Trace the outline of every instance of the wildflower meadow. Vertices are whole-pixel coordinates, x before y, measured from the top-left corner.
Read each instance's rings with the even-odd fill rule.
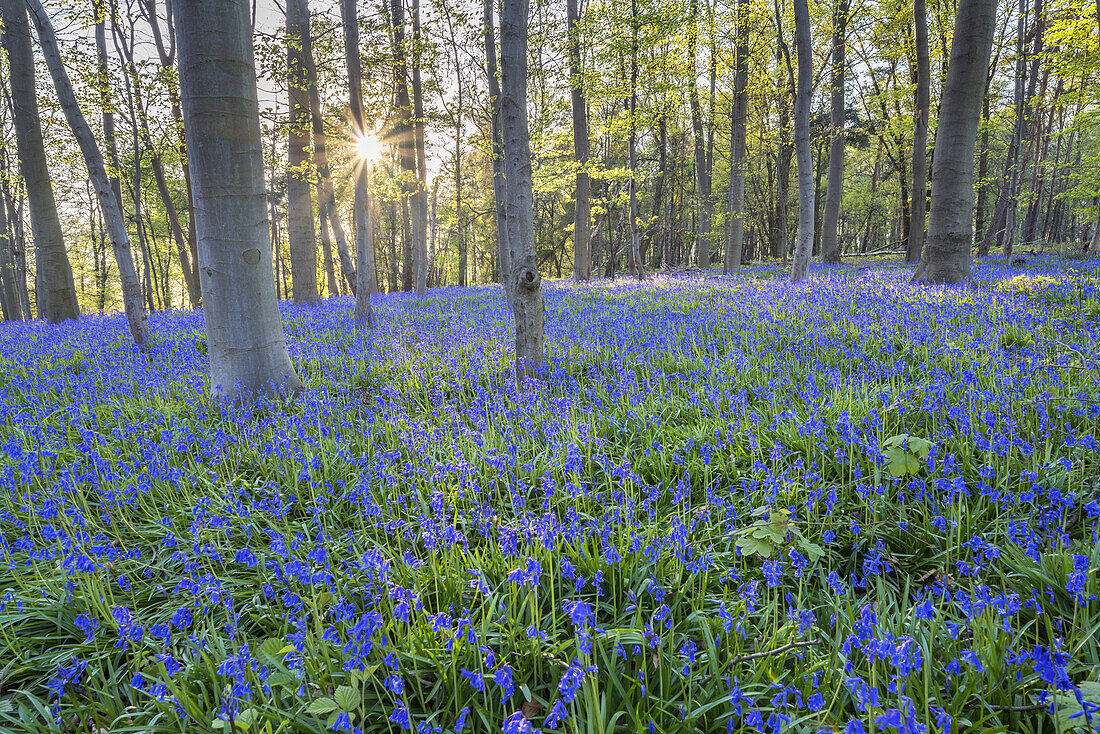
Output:
[[[148,350],[135,348],[122,315],[0,325],[0,726],[3,732],[562,732],[616,734],[623,732],[1072,732],[1100,730],[1100,453],[1100,262],[1039,256],[1020,269],[979,261],[974,287],[910,286],[911,270],[883,265],[820,268],[796,285],[764,266],[730,278],[700,273],[546,286],[546,362],[543,379],[517,389],[511,370],[510,315],[498,286],[375,296],[373,330],[355,321],[348,296],[308,308],[281,304],[289,350],[306,390],[238,408],[211,400],[202,312],[152,314]]]

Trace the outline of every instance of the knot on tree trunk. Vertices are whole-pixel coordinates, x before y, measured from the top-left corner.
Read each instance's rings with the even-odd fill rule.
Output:
[[[539,273],[535,268],[527,267],[522,267],[518,273],[518,281],[520,286],[528,290],[534,290],[539,287],[541,279]]]

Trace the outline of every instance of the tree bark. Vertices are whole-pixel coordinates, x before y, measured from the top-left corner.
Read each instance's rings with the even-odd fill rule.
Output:
[[[831,135],[825,203],[822,222],[821,247],[822,262],[838,264],[841,260],[838,244],[838,223],[843,191],[844,162],[846,143],[845,118],[845,71],[846,29],[849,11],[849,0],[836,0],[833,16],[833,49],[831,89],[831,114],[830,119]],[[913,0],[922,4],[924,0]]]
[[[316,169],[315,187],[318,205],[319,230],[321,237],[327,286],[332,295],[338,295],[340,290],[332,254],[332,244],[327,231],[330,225],[336,241],[337,254],[341,265],[341,273],[345,278],[351,292],[355,292],[354,269],[348,249],[345,233],[337,211],[328,158],[327,142],[320,102],[320,93],[311,33],[307,33],[302,37],[303,55],[306,67],[313,146],[313,162]]]
[[[512,304],[512,284],[511,249],[508,243],[509,234],[507,212],[508,205],[507,188],[505,177],[503,137],[501,125],[501,110],[502,98],[498,74],[496,44],[493,17],[493,0],[483,0],[483,31],[485,46],[491,122],[493,182],[494,190],[494,209],[497,228],[498,257],[500,273],[506,303]]]
[[[186,189],[188,219],[187,244],[195,291],[199,292],[197,265],[198,260],[194,216],[193,195],[190,171],[187,158],[178,88],[174,78],[168,84],[168,90],[179,156]],[[174,75],[175,55],[174,22],[172,0],[166,0],[165,5],[169,42],[166,46],[161,34],[155,0],[141,0],[142,13],[150,25],[162,68]],[[198,308],[198,302],[194,302],[194,307]]]
[[[25,251],[25,239],[23,225],[23,196],[13,197],[9,184],[9,174],[6,145],[0,140],[0,193],[7,211],[10,236],[12,263],[18,300],[23,319],[30,320],[33,316],[27,283],[27,273]],[[11,99],[1,78],[0,81],[0,92],[3,92],[5,102],[10,103]]]
[[[98,147],[93,134],[79,107],[70,80],[62,62],[53,28],[48,16],[38,0],[25,0],[36,27],[45,60],[49,69],[61,107],[79,145],[102,211],[111,240],[120,277],[125,311],[132,336],[139,349],[144,346],[149,337],[149,329],[145,310],[142,303],[141,287],[134,269],[126,225],[120,202],[112,188]]]
[[[706,147],[696,73],[696,44],[698,32],[698,0],[691,0],[688,32],[689,92],[689,97],[694,137],[695,166],[700,215],[699,230],[696,238],[697,258],[698,267],[706,271],[710,266],[711,226],[710,215],[711,183],[707,162]]]
[[[982,114],[980,122],[981,138],[979,142],[979,159],[977,177],[977,195],[975,207],[975,236],[981,236],[985,231],[987,211],[988,187],[986,180],[988,172],[989,152],[989,97],[988,88],[988,80],[983,103]],[[988,255],[989,244],[987,239],[983,237],[978,249],[978,256],[983,257]]]
[[[9,220],[5,197],[0,197],[0,305],[3,311],[3,319],[10,321],[18,321],[23,319],[22,306],[19,298],[17,273],[13,256],[14,242],[9,224]]]
[[[933,156],[932,188],[926,245],[920,268],[913,278],[926,282],[953,283],[970,281],[973,201],[974,153],[994,30],[997,0],[960,0],[952,43],[949,66],[942,92],[939,121]]]
[[[913,151],[912,160],[912,196],[906,258],[907,262],[916,263],[920,261],[925,237],[927,186],[927,140],[930,109],[930,66],[928,32],[925,0],[914,0],[914,16],[916,55],[916,86],[914,102],[915,110]]]
[[[532,172],[527,114],[527,37],[529,0],[503,0],[501,18],[501,127],[504,145],[506,190],[508,206],[506,214],[512,286],[512,308],[515,325],[515,374],[518,385],[541,374],[544,349],[544,306],[535,248],[532,214]]]
[[[29,201],[31,225],[35,243],[36,280],[35,291],[38,317],[53,323],[79,317],[79,310],[71,266],[66,251],[45,153],[35,85],[35,72],[29,25],[23,0],[0,0],[0,14],[3,20],[3,40],[9,61],[14,125],[16,133],[18,156]]]
[[[288,239],[291,263],[292,297],[297,304],[312,304],[320,301],[317,280],[317,249],[314,226],[310,164],[310,133],[311,123],[307,74],[302,41],[310,34],[308,0],[287,0],[286,17],[288,82],[290,117],[288,129],[288,160],[287,183]]]
[[[355,295],[355,315],[362,320],[369,320],[373,318],[370,297],[378,289],[369,195],[369,161],[359,161],[355,169],[355,185],[353,208],[357,269],[349,273],[350,257],[345,261],[344,252],[340,255],[344,276],[356,284],[352,288]],[[362,96],[362,76],[359,46],[359,26],[356,0],[341,0],[341,9],[344,32],[344,48],[349,80],[349,101],[353,134],[360,138],[366,134]],[[330,201],[330,214],[334,213],[334,196]],[[331,194],[331,184],[327,193]]]
[[[591,279],[591,256],[589,234],[591,215],[590,182],[587,167],[589,156],[589,134],[581,64],[580,17],[577,0],[567,0],[567,17],[569,40],[569,55],[574,153],[577,165],[575,193],[574,238],[574,280],[581,282]]]
[[[726,275],[740,272],[744,238],[745,163],[746,157],[746,127],[748,112],[747,80],[748,76],[748,56],[750,48],[748,13],[749,9],[747,0],[737,0],[737,33],[734,87],[734,93],[730,116],[730,180],[727,207],[731,219],[724,261]]]
[[[153,144],[143,103],[139,91],[135,95],[143,145],[151,154],[151,164],[160,199],[164,207],[180,264],[181,271],[191,308],[196,309],[201,305],[201,296],[192,256],[193,249],[180,223],[178,212],[169,190],[160,151]],[[102,0],[93,0],[96,16],[96,39],[99,56],[99,72],[104,108],[103,119],[104,135],[107,151],[107,159],[113,169],[112,186],[121,202],[120,183],[117,174],[119,167],[115,146],[114,121],[109,98],[103,96],[109,94],[105,33],[105,9]],[[170,51],[165,50],[160,34],[154,2],[143,0],[143,12],[151,24],[157,48],[161,58],[162,68],[171,69],[174,45]],[[136,67],[131,53],[127,60],[132,73],[136,74]],[[179,106],[173,90],[172,101],[174,111]],[[190,176],[184,164],[185,179]]]
[[[638,19],[637,0],[631,0],[631,73],[630,80],[628,166],[630,174],[629,184],[630,250],[630,258],[635,276],[640,280],[645,279],[644,267],[640,252],[640,234],[638,226],[637,182],[636,121],[638,60]]]
[[[289,357],[274,289],[271,256],[267,246],[263,167],[255,68],[247,0],[178,0],[180,13],[176,28],[181,96],[189,162],[193,176],[200,273],[211,370],[211,392],[223,399],[246,400],[260,393],[295,392],[303,388]]]
[[[406,52],[404,8],[402,0],[389,0],[388,11],[393,51],[393,78],[395,93],[394,123],[390,136],[397,147],[401,171],[402,209],[405,216],[403,284],[405,289],[410,291],[418,287],[416,275],[419,248],[417,195],[419,178],[417,170],[414,111],[409,88],[409,73]]]
[[[785,66],[787,73],[786,83],[780,82],[778,95],[779,117],[779,149],[776,168],[775,231],[775,256],[786,263],[789,254],[788,229],[788,197],[791,161],[794,149],[788,136],[791,125],[791,114],[790,99],[795,93],[795,80],[789,52],[783,36],[781,7],[778,0],[774,1],[777,36],[776,57],[777,65]]]
[[[428,257],[428,205],[425,130],[426,124],[421,76],[422,56],[422,48],[419,0],[411,0],[411,10],[413,18],[412,48],[411,55],[413,119],[413,131],[416,160],[416,192],[413,200],[414,210],[414,245],[416,249],[416,287],[418,295],[422,297],[426,294],[429,262]]]
[[[798,238],[791,266],[791,282],[797,282],[805,278],[808,274],[813,242],[814,218],[814,185],[812,152],[809,133],[812,74],[812,60],[809,13],[807,0],[794,0],[795,29],[795,45],[798,70],[794,122],[794,138],[799,187],[799,219]]]

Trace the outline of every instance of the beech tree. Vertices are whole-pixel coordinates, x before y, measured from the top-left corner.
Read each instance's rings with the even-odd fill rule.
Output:
[[[287,0],[286,11],[287,57],[289,102],[287,193],[288,229],[292,282],[292,293],[295,303],[317,303],[320,299],[317,281],[316,239],[314,227],[309,147],[311,124],[310,97],[303,43],[309,34],[309,13],[307,0]]]
[[[512,308],[515,324],[515,374],[517,383],[522,384],[526,379],[538,377],[542,371],[544,331],[544,307],[539,269],[535,250],[532,205],[532,171],[527,110],[527,37],[529,0],[503,0],[500,25],[501,106],[500,121],[504,147],[505,177],[507,189],[507,240],[509,251]]]
[[[849,8],[848,0],[836,0],[832,20],[832,58],[830,130],[831,139],[828,161],[827,189],[823,215],[821,239],[821,258],[824,263],[839,263],[841,258],[838,246],[838,220],[843,192],[844,162],[846,144],[845,111],[846,32]]]
[[[35,297],[38,317],[53,322],[76,318],[79,314],[75,284],[65,245],[46,157],[35,86],[34,59],[26,7],[23,0],[0,0],[0,18],[3,22],[3,41],[9,64],[13,116],[20,167],[26,189],[35,246]]]
[[[211,391],[222,399],[239,400],[274,391],[296,391],[303,387],[290,360],[275,295],[271,252],[267,242],[263,164],[255,68],[248,0],[177,0],[176,32],[182,109],[194,192],[200,275],[211,369]]]
[[[368,204],[367,161],[360,161],[355,169],[355,181],[353,211],[357,263],[355,296],[355,315],[361,319],[370,319],[372,315],[370,297],[376,286],[374,247],[370,230],[372,220]],[[341,0],[341,11],[343,20],[345,57],[348,69],[352,134],[361,141],[367,133],[363,110],[358,17],[356,0]]]
[[[504,146],[501,119],[502,94],[500,86],[493,15],[493,0],[483,0],[483,34],[485,49],[489,103],[492,169],[498,262],[500,277],[506,302],[511,305],[513,283],[512,276],[512,251],[508,241],[509,231],[507,212],[507,189],[505,177]]]
[[[919,263],[923,249],[925,236],[927,196],[927,139],[930,110],[930,66],[928,32],[925,0],[914,0],[914,16],[916,63],[914,108],[914,126],[912,172],[912,195],[913,203],[907,240],[906,261]]]
[[[569,63],[573,143],[577,171],[575,177],[575,209],[573,234],[574,246],[574,279],[579,282],[589,280],[591,276],[591,258],[589,238],[589,224],[591,217],[590,188],[589,174],[586,169],[589,156],[588,124],[583,77],[581,68],[580,17],[577,0],[567,0],[567,17],[569,40]]]
[[[129,237],[120,201],[112,187],[104,165],[102,156],[91,130],[79,107],[73,88],[60,56],[53,27],[39,0],[25,0],[31,16],[34,20],[40,43],[60,104],[80,148],[90,178],[93,183],[110,238],[121,282],[125,312],[133,340],[142,348],[150,337],[146,312],[143,304],[141,286],[133,263]]]
[[[747,0],[738,0],[736,8],[736,34],[734,91],[730,114],[730,178],[727,207],[730,218],[724,262],[724,274],[740,272],[742,262],[745,225],[746,130],[748,111],[747,83],[748,79],[748,59],[750,48],[749,5]]]
[[[956,283],[969,280],[971,275],[971,256],[973,201],[974,152],[993,36],[997,0],[960,0],[951,47],[950,60],[940,102],[940,114],[934,151],[928,228],[922,262],[913,279],[937,283]]]
[[[798,70],[794,122],[794,139],[798,178],[799,212],[798,236],[791,267],[791,280],[796,282],[805,278],[808,274],[813,245],[815,219],[814,215],[815,197],[812,153],[810,139],[810,99],[812,91],[812,56],[810,34],[810,21],[807,0],[794,0],[795,44]]]

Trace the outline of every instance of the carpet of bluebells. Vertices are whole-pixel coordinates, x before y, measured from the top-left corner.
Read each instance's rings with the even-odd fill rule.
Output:
[[[293,399],[236,408],[210,402],[202,314],[166,313],[150,319],[157,338],[147,354],[134,349],[121,316],[0,326],[0,730],[16,732],[550,732],[1067,732],[1100,729],[1100,453],[1100,262],[1038,259],[1020,271],[980,262],[976,288],[911,287],[905,268],[870,266],[817,270],[806,284],[790,285],[778,268],[756,268],[737,278],[663,275],[649,280],[547,285],[547,380],[518,391],[511,376],[510,321],[498,287],[378,296],[374,330],[356,327],[347,297],[311,309],[283,304],[288,345],[308,389]]]

